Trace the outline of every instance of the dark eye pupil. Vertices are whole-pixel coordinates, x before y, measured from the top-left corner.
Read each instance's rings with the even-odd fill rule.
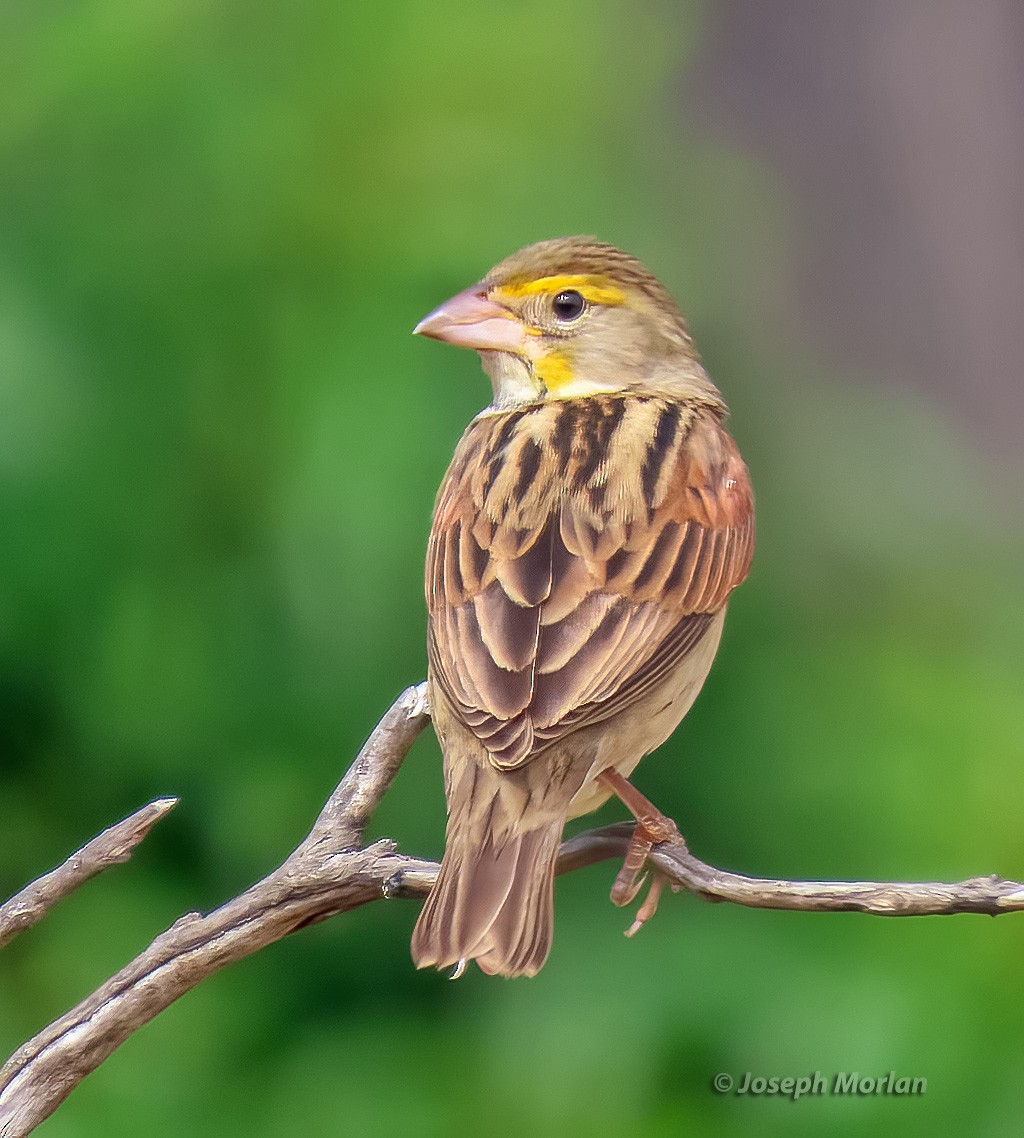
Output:
[[[569,290],[558,293],[554,298],[553,303],[554,316],[561,321],[571,321],[577,319],[583,312],[585,305],[584,299],[580,293],[574,290]]]

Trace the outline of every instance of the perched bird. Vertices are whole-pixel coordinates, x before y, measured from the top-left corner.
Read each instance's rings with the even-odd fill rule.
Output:
[[[462,970],[472,958],[486,974],[535,975],[549,954],[553,925],[553,876],[564,824],[618,793],[638,816],[639,855],[616,900],[633,895],[632,880],[663,819],[626,781],[640,759],[664,742],[693,704],[717,651],[729,593],[747,577],[754,544],[753,500],[746,467],[723,424],[727,406],[702,366],[680,311],[668,291],[638,259],[587,236],[537,242],[513,255],[423,319],[414,332],[479,351],[495,399],[466,429],[438,492],[426,563],[430,705],[443,753],[449,818],[442,867],[412,934],[415,965]]]

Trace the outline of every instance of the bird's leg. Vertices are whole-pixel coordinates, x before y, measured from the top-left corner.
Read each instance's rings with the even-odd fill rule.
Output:
[[[672,819],[665,815],[627,780],[613,768],[608,767],[596,777],[614,792],[635,817],[639,827],[643,829],[649,839],[649,846],[670,840],[682,840],[677,825]]]
[[[641,872],[654,845],[669,840],[683,842],[675,821],[665,815],[613,768],[606,768],[597,777],[617,795],[635,817],[637,824],[631,837],[623,863],[611,890],[611,901],[620,907],[628,904],[636,897],[646,878]],[[648,893],[626,935],[633,936],[656,911],[664,878],[655,870]]]

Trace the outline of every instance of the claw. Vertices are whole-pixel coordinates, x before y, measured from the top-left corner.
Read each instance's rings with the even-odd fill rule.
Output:
[[[647,880],[649,875],[646,871],[637,880],[634,872],[628,873],[624,865],[612,887],[610,898],[613,904],[619,907],[627,906],[634,900]]]
[[[632,924],[625,932],[626,937],[633,937],[655,913],[657,909],[661,891],[666,880],[661,874],[655,871],[652,878],[650,887],[646,896],[638,911]]]

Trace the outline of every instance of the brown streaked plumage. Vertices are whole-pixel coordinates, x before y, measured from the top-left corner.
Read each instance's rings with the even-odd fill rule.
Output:
[[[442,871],[414,930],[412,949],[417,966],[449,967],[475,958],[483,971],[505,975],[534,974],[547,957],[551,941],[554,861],[565,820],[596,808],[612,791],[597,777],[609,767],[627,778],[639,760],[667,738],[694,701],[714,657],[729,592],[747,576],[753,549],[753,502],[745,465],[722,424],[726,405],[700,365],[679,310],[663,286],[635,258],[588,238],[566,238],[530,246],[499,264],[482,282],[429,315],[416,331],[478,350],[495,388],[495,401],[465,431],[438,494],[426,565],[430,699],[444,755],[449,819]]]

